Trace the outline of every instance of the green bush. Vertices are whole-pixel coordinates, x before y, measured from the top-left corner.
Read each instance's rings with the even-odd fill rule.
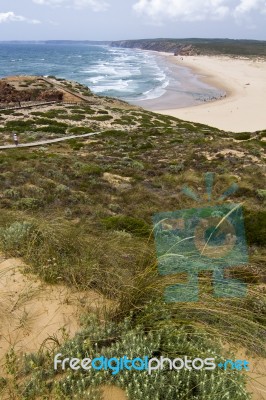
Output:
[[[100,175],[103,173],[103,169],[98,165],[93,163],[87,164],[81,163],[76,164],[77,167],[78,165],[78,175],[84,176],[89,175]]]
[[[11,199],[19,199],[21,195],[19,190],[15,188],[9,188],[11,189],[7,189],[3,192],[3,196],[6,198]]]
[[[93,117],[93,120],[98,121],[106,121],[111,120],[114,118],[110,115],[99,115],[101,116],[97,116]]]
[[[70,146],[73,150],[79,150],[84,147],[84,143],[82,143],[78,141],[75,139],[70,139],[68,142]]]
[[[102,221],[106,228],[111,230],[115,230],[128,232],[141,237],[148,237],[151,233],[151,229],[149,225],[143,220],[132,217],[126,216],[111,216],[113,217],[108,217],[103,219]]]
[[[0,243],[1,249],[6,255],[11,256],[21,256],[26,249],[27,241],[29,239],[30,233],[32,229],[32,225],[28,222],[16,222],[12,224],[8,227],[0,229]]]
[[[66,111],[63,109],[52,109],[43,113],[42,114],[43,117],[46,118],[61,118],[61,117],[63,118],[65,114],[66,116]]]
[[[251,138],[251,134],[247,132],[243,132],[239,133],[236,133],[234,137],[235,139],[240,141],[245,140],[249,140]]]
[[[263,200],[266,199],[266,189],[258,189],[257,192],[256,191],[258,197]]]
[[[144,168],[145,168],[143,163],[139,161],[135,160],[136,161],[133,161],[131,165],[132,167],[133,168],[139,170],[144,170]]]
[[[69,126],[67,124],[62,122],[52,121],[50,119],[42,118],[38,118],[40,119],[36,119],[36,124],[41,125],[49,125],[61,127],[65,127],[65,128]]]
[[[39,199],[27,197],[21,199],[16,203],[16,207],[21,210],[35,210],[43,206],[43,202]]]
[[[36,124],[34,120],[25,120],[27,121],[21,120],[15,120],[13,121],[8,121],[6,124],[4,129],[7,131],[14,131],[18,133],[23,133],[26,131],[31,131],[34,129],[35,125]]]
[[[87,117],[83,114],[75,114],[73,115],[66,115],[64,118],[64,119],[74,121],[81,121],[85,119]]]
[[[68,133],[79,134],[84,134],[93,132],[93,129],[86,127],[71,127],[70,129],[69,127]]]
[[[115,385],[125,390],[128,400],[174,400],[178,399],[189,400],[247,400],[251,398],[245,388],[245,379],[244,375],[229,368],[225,371],[218,368],[211,370],[189,370],[185,368],[178,370],[171,370],[166,361],[162,370],[154,371],[150,374],[140,366],[139,370],[133,370],[121,369],[112,374],[112,370],[104,370],[98,371],[91,368],[89,376],[87,372],[81,369],[73,372],[68,367],[62,375],[61,370],[57,372],[53,370],[53,366],[50,361],[52,354],[47,355],[43,354],[29,354],[23,359],[22,371],[25,375],[30,374],[27,378],[19,382],[19,386],[25,400],[39,398],[41,392],[44,398],[54,398],[55,392],[59,399],[71,400],[78,393],[78,399],[92,399],[97,400],[101,398],[99,390],[100,385]],[[221,350],[216,341],[212,341],[201,331],[188,332],[184,329],[177,330],[170,327],[159,327],[154,331],[145,331],[142,326],[135,327],[129,317],[118,324],[111,322],[102,324],[90,316],[84,322],[84,329],[73,338],[57,349],[55,353],[61,353],[61,360],[75,353],[81,359],[85,358],[92,354],[95,358],[103,356],[109,359],[113,357],[123,358],[126,354],[130,360],[138,356],[142,359],[146,356],[150,359],[154,357],[177,358],[185,359],[185,354],[190,359],[211,357],[220,362],[225,362],[226,358],[221,354]],[[112,364],[113,372],[116,365]]]
[[[98,114],[103,114],[108,115],[108,111],[104,110],[98,110],[98,112],[97,110]]]
[[[47,126],[44,126],[35,130],[38,132],[43,132],[52,133],[65,134],[66,132],[66,128],[64,127],[59,126],[55,125],[51,125]]]
[[[69,109],[70,109],[72,113],[82,114],[86,115],[87,114],[89,115],[97,113],[91,108],[86,106],[86,107],[84,106],[83,108],[77,107],[73,106],[75,107],[69,107]]]
[[[71,191],[69,187],[63,184],[58,184],[60,185],[56,186],[55,191],[57,194],[62,195],[66,195],[70,193]]]
[[[118,138],[122,136],[125,136],[126,134],[126,132],[121,130],[109,129],[110,130],[106,130],[100,135],[103,136],[110,136],[116,138],[116,137]]]
[[[266,210],[250,210],[244,209],[245,221],[245,228],[247,240],[250,245],[254,245],[255,244],[260,246],[264,246],[266,243]]]
[[[127,121],[125,121],[121,119],[115,119],[112,123],[112,125],[125,125],[125,126],[129,125],[129,122]]]
[[[42,116],[46,114],[43,112],[39,112],[35,111],[37,112],[34,111],[30,113],[32,114],[30,115],[38,116]]]

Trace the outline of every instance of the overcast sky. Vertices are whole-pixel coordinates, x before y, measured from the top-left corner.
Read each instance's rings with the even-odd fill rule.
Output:
[[[53,39],[94,40],[110,40],[167,37],[179,38],[190,37],[261,39],[266,40],[266,0],[0,0],[0,40],[42,40]]]

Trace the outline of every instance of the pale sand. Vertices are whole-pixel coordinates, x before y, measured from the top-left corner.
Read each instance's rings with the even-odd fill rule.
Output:
[[[102,393],[102,400],[127,400],[128,398],[126,395],[125,391],[115,386],[110,386],[106,385],[101,387]]]
[[[23,353],[37,352],[43,344],[44,348],[49,348],[54,342],[52,338],[57,338],[59,342],[63,341],[65,336],[72,338],[80,329],[80,317],[85,313],[94,312],[99,315],[103,314],[108,307],[113,307],[113,303],[106,299],[101,295],[93,291],[87,292],[80,292],[72,288],[68,288],[62,285],[49,285],[42,282],[36,277],[28,274],[24,275],[19,267],[23,266],[23,262],[19,259],[0,259],[0,372],[0,376],[4,374],[5,354],[13,348],[19,356]]]
[[[204,124],[228,131],[237,132],[252,132],[266,129],[266,62],[262,60],[239,59],[222,56],[193,56],[179,57],[170,56],[168,55],[166,59],[181,66],[189,67],[205,81],[211,85],[225,90],[227,94],[226,98],[190,107],[182,108],[176,108],[174,103],[172,109],[165,109],[162,103],[162,110],[155,112],[176,117],[185,120]]]

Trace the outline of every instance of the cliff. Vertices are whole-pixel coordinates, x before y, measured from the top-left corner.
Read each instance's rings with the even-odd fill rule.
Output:
[[[0,104],[3,103],[7,104],[12,103],[18,102],[41,101],[61,101],[63,98],[63,93],[60,91],[54,89],[46,88],[35,87],[23,89],[14,86],[7,81],[1,80],[0,83]],[[23,87],[29,85],[24,83]]]
[[[266,57],[266,41],[246,40],[219,39],[191,38],[183,39],[161,38],[156,38],[154,39],[126,40],[111,42],[111,46],[116,47],[135,48],[173,53],[177,55],[220,55],[254,57]]]
[[[176,55],[192,55],[199,54],[199,51],[190,44],[184,43],[180,43],[176,40],[157,39],[151,40],[127,40],[111,42],[111,46],[113,47],[132,48],[136,48],[145,50],[149,50],[165,52],[173,53]]]

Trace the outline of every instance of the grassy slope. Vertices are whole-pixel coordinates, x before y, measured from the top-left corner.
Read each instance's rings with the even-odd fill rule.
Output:
[[[129,329],[135,337],[145,341],[144,332],[158,330],[163,354],[183,354],[181,326],[185,327],[185,334],[195,339],[194,347],[206,352],[208,347],[207,337],[211,334],[214,352],[221,354],[216,342],[221,335],[229,341],[235,341],[259,353],[263,350],[262,336],[265,319],[265,304],[262,284],[265,280],[265,207],[266,197],[263,170],[265,142],[265,132],[257,132],[251,135],[241,134],[236,135],[198,124],[191,124],[169,117],[158,115],[101,98],[98,105],[58,107],[44,111],[45,115],[39,115],[42,110],[27,112],[28,121],[15,113],[2,115],[2,134],[21,129],[21,138],[25,141],[41,132],[42,138],[69,132],[98,128],[107,130],[96,138],[74,140],[32,150],[18,149],[0,152],[1,191],[0,244],[6,255],[24,257],[31,270],[50,283],[58,282],[84,289],[95,288],[116,301],[117,309],[107,317],[106,326],[93,336],[95,341],[104,340],[104,352],[116,352],[111,343],[107,345],[109,338],[117,335],[118,323],[122,323],[121,334],[116,337],[118,353],[123,353]],[[207,204],[204,187],[204,172],[216,172],[214,191],[215,199],[234,182],[238,183],[239,189],[234,198],[227,201],[243,203],[245,211],[245,221],[250,253],[250,266],[231,272],[250,284],[248,297],[241,300],[215,300],[211,294],[210,278],[201,276],[202,297],[200,302],[165,305],[162,300],[164,280],[158,276],[152,230],[152,217],[156,212],[198,207],[198,203],[180,193],[183,185],[188,185],[202,196],[203,204]],[[52,354],[29,358],[22,370],[10,372],[12,380],[2,381],[2,387],[16,398],[35,399],[40,390],[53,398],[70,398],[77,389],[76,385],[81,385],[80,399],[87,398],[82,388],[102,383],[96,380],[77,383],[82,377],[69,376],[74,383],[72,389],[47,385],[53,374],[50,368]],[[65,343],[69,353],[84,352],[84,337],[90,337],[97,323],[85,321],[83,338],[78,336],[73,345]],[[191,399],[191,391],[200,399],[207,399],[194,380],[187,387],[179,387],[185,398]],[[126,387],[130,399],[135,398],[134,391],[129,390],[131,378],[126,377],[126,383],[119,380],[119,386]],[[69,121],[61,132],[54,128],[60,124],[62,115],[69,115]],[[222,384],[231,392],[235,390],[230,377],[226,375]],[[180,343],[178,349],[168,352],[166,343]],[[31,380],[30,390],[26,390],[21,375]],[[124,318],[131,315],[128,329],[124,327]],[[168,325],[174,333],[168,337],[164,330]],[[176,399],[177,392],[172,391],[167,398]],[[99,121],[99,116],[109,116],[109,120]],[[154,336],[151,340],[155,349],[158,342]],[[208,376],[206,376],[204,390],[208,390]],[[146,378],[138,378],[141,388]],[[47,130],[38,130],[40,125],[47,126]],[[168,375],[168,384],[176,386]],[[51,258],[56,260],[53,266],[49,265]],[[35,371],[30,368],[34,359]],[[190,378],[185,375],[184,380],[188,383]],[[158,392],[162,382],[156,386]],[[110,377],[104,376],[107,383]],[[76,115],[80,120],[73,120]]]

